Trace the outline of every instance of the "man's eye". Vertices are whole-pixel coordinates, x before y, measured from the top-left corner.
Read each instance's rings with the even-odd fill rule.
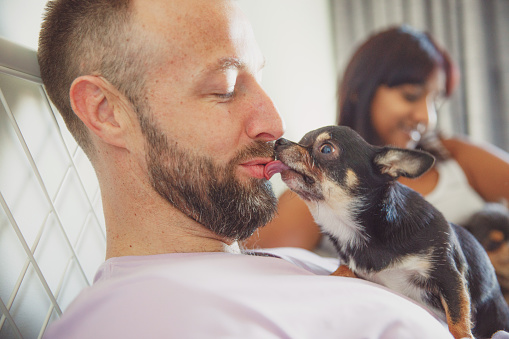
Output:
[[[324,154],[328,154],[333,153],[335,149],[334,148],[331,144],[325,144],[320,147],[320,152]]]
[[[234,95],[234,91],[230,91],[232,92],[222,93],[216,93],[215,96],[222,99],[229,99],[233,97]]]

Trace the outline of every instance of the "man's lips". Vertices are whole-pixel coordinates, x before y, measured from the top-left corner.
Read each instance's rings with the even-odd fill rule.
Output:
[[[274,158],[261,158],[259,159],[254,159],[240,164],[240,166],[246,170],[252,177],[260,179],[266,178],[265,172],[265,168],[267,164],[272,162]]]
[[[291,169],[289,167],[280,161],[279,160],[275,160],[270,162],[265,165],[264,170],[264,175],[267,180],[268,180],[274,175],[278,173],[280,173],[286,170]]]

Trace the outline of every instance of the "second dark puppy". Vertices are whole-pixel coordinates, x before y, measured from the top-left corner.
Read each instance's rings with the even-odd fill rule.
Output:
[[[267,176],[280,172],[284,182],[306,202],[317,223],[336,245],[342,265],[334,274],[357,276],[389,287],[425,305],[447,321],[449,329],[455,338],[476,337],[488,338],[498,330],[509,330],[509,309],[502,296],[493,268],[485,251],[469,232],[458,226],[448,223],[439,212],[416,192],[398,183],[396,179],[401,176],[418,177],[429,169],[434,163],[433,157],[424,152],[387,147],[376,147],[368,144],[356,133],[347,127],[329,126],[310,132],[297,144],[284,139],[277,140],[275,148],[277,161],[266,165]]]
[[[509,210],[505,204],[499,203],[487,203],[484,208],[473,215],[467,222],[462,225],[473,234],[475,238],[479,241],[486,251],[494,267],[498,281],[505,299],[509,304]]]

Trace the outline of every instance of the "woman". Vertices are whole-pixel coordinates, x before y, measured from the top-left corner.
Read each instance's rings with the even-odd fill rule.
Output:
[[[388,29],[373,36],[358,48],[346,68],[338,94],[338,124],[352,127],[371,144],[423,149],[433,154],[437,160],[433,168],[417,179],[401,178],[399,181],[420,193],[446,216],[447,220],[460,224],[466,222],[471,215],[482,208],[486,202],[497,202],[503,199],[509,201],[509,154],[492,146],[476,145],[464,138],[445,138],[436,131],[437,109],[442,101],[450,96],[458,81],[459,75],[447,52],[441,49],[430,35],[405,26]],[[314,250],[323,255],[335,256],[335,251],[322,236],[304,202],[289,190],[280,197],[277,218],[260,230],[245,243],[246,247],[269,247],[292,246]]]

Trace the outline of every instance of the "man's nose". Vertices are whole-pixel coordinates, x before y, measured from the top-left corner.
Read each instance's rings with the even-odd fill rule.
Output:
[[[262,141],[272,141],[278,139],[284,134],[285,128],[284,122],[271,98],[268,95],[259,85],[252,105],[248,122],[246,126],[246,132],[250,138]]]

